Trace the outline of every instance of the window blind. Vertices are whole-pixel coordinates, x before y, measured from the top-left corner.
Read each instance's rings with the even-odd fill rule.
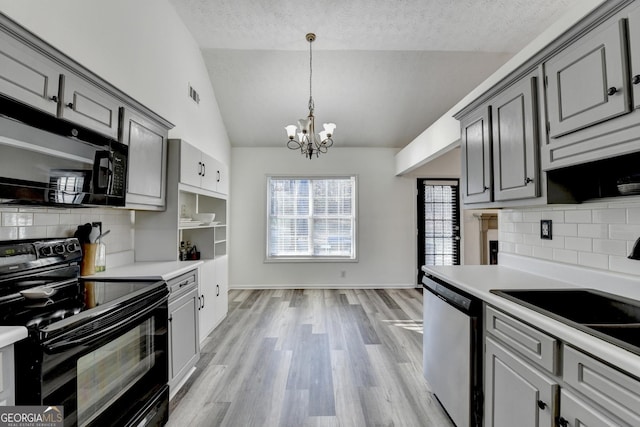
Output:
[[[288,258],[336,258],[355,259],[356,248],[355,241],[356,220],[355,207],[356,177],[307,178],[268,177],[268,218],[267,259]]]

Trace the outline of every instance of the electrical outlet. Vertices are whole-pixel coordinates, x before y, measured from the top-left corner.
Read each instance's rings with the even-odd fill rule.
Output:
[[[541,220],[540,223],[540,237],[541,239],[552,240],[552,220]]]

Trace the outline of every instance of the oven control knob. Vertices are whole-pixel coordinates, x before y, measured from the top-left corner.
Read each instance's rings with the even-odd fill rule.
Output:
[[[72,253],[77,251],[78,249],[78,245],[75,243],[69,243],[71,244],[67,244],[66,247],[67,252],[68,252]]]
[[[57,254],[62,254],[65,252],[65,248],[64,245],[60,244],[54,246],[53,251]]]
[[[42,256],[49,256],[53,255],[53,247],[49,246],[45,246],[40,249],[40,252]]]

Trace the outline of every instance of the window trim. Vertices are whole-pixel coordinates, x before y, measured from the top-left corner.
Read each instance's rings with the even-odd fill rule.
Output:
[[[270,174],[265,176],[265,191],[266,203],[265,222],[264,263],[355,263],[359,262],[358,254],[359,236],[358,230],[359,226],[359,222],[358,218],[359,210],[358,206],[359,194],[358,188],[359,184],[359,177],[355,174],[320,174],[298,175]],[[307,179],[311,180],[318,179],[354,179],[353,214],[354,220],[353,233],[354,257],[320,256],[269,256],[269,234],[270,210],[271,206],[270,183],[271,179]]]

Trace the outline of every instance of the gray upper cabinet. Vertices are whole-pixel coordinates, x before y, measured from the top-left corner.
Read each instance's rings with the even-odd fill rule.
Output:
[[[62,96],[60,102],[59,116],[72,122],[101,133],[114,139],[118,137],[118,119],[119,109],[122,104],[121,102],[104,91],[80,77],[70,74],[65,74],[61,80],[63,87]]]
[[[537,86],[537,78],[533,76],[521,80],[501,93],[491,102],[492,112],[492,136],[494,201],[509,200],[535,197],[539,196],[538,133],[537,117],[538,111],[536,98]]]
[[[640,8],[637,8],[628,15],[628,26],[630,65],[631,74],[630,79],[632,86],[634,105],[634,109],[640,109]]]
[[[168,140],[167,136],[168,132],[167,128],[157,123],[129,108],[121,108],[122,122],[120,140],[129,147],[129,163],[126,202],[127,207],[134,207],[138,209],[160,209],[165,208]]]
[[[464,203],[492,202],[492,183],[491,164],[492,160],[491,147],[491,138],[490,111],[489,107],[482,107],[461,119],[461,149],[462,171],[462,191]]]
[[[57,114],[60,67],[45,56],[35,51],[29,50],[19,41],[0,32],[0,92],[5,95],[23,103],[39,109],[53,115]]]
[[[607,24],[602,28],[574,43],[570,48],[551,59],[545,65],[547,87],[549,131],[549,137],[553,139],[569,133],[630,112],[629,89],[627,70],[626,33],[626,20],[616,20]]]

